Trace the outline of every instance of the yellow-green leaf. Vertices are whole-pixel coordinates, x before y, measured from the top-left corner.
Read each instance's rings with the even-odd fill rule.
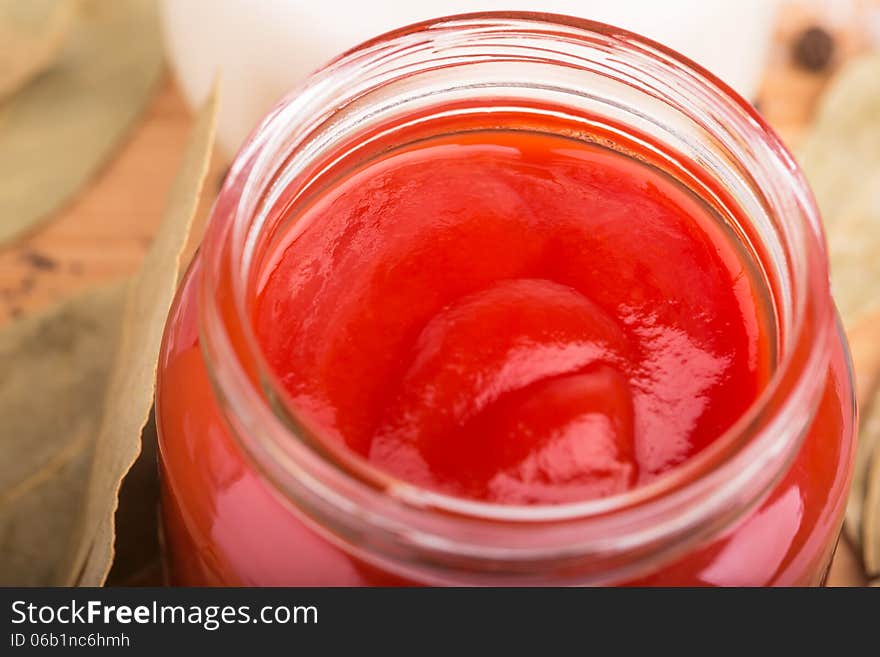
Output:
[[[12,93],[49,67],[58,55],[73,21],[77,0],[0,0],[0,99]]]
[[[121,482],[140,454],[142,433],[154,399],[155,378],[163,328],[178,282],[181,250],[185,244],[208,169],[214,138],[216,118],[216,91],[199,113],[185,152],[181,170],[172,188],[160,230],[138,273],[129,287],[116,356],[110,377],[104,415],[98,435],[80,527],[71,550],[71,558],[62,571],[62,578],[65,583],[96,586],[104,583],[112,563],[114,546],[114,519]]]
[[[872,509],[865,500],[880,498],[880,482],[873,479],[880,476],[880,468],[870,464],[880,450],[880,394],[876,391],[880,364],[876,326],[880,311],[880,54],[873,54],[851,63],[839,74],[822,100],[816,122],[804,143],[799,158],[817,199],[826,229],[831,267],[832,289],[851,343],[862,414],[852,488],[846,514],[846,532],[867,560],[870,549],[880,554],[880,533],[877,529],[877,502]]]
[[[106,161],[148,101],[162,70],[162,50],[155,0],[80,0],[62,51],[50,69],[14,94],[0,101],[0,244],[17,237],[49,216],[78,191]]]
[[[856,61],[846,67],[834,81],[821,102],[816,121],[800,150],[799,159],[813,190],[820,208],[827,233],[834,296],[846,327],[851,328],[863,317],[880,307],[880,53]]]
[[[40,315],[20,320],[0,330],[0,415],[3,419],[0,442],[3,458],[0,468],[0,585],[45,585],[53,582],[53,571],[69,546],[85,487],[94,441],[102,412],[104,396],[125,295],[122,283],[75,297]]]
[[[141,449],[143,429],[153,400],[155,372],[162,330],[179,275],[181,251],[185,243],[208,168],[213,141],[217,97],[213,95],[198,115],[180,170],[168,200],[164,221],[138,274],[132,280],[72,298],[36,317],[20,320],[0,330],[0,449],[5,457],[0,464],[0,585],[55,585],[75,580],[97,585],[102,583],[111,563],[114,544],[114,515],[122,481]],[[120,576],[135,576],[142,554],[133,554]],[[154,485],[155,465],[145,461],[142,480]],[[145,506],[136,512],[151,513]]]

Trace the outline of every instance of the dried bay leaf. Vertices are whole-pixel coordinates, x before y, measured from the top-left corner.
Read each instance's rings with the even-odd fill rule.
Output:
[[[876,328],[880,322],[880,313],[873,312],[860,320],[848,333],[856,380],[857,398],[861,414],[856,458],[853,471],[850,497],[847,504],[845,529],[851,542],[863,552],[869,545],[865,538],[864,520],[867,512],[866,500],[872,480],[870,470],[871,459],[880,453],[880,344]],[[876,472],[875,476],[880,476],[880,472]]]
[[[877,502],[872,511],[870,501],[880,495],[880,470],[875,465],[880,448],[880,344],[875,329],[880,313],[880,54],[872,54],[849,64],[837,77],[822,101],[815,125],[805,141],[799,158],[819,204],[827,233],[833,293],[849,338],[853,356],[858,399],[862,411],[852,489],[847,508],[845,529],[867,563],[870,551],[880,551],[880,539],[877,528]]]
[[[59,53],[73,21],[77,0],[0,0],[0,98],[12,93],[51,65]]]
[[[0,331],[0,416],[3,420],[0,444],[4,457],[0,471],[0,585],[44,585],[53,583],[53,568],[61,560],[70,542],[85,485],[122,313],[125,285],[117,284],[78,296],[34,317],[19,320]]]
[[[96,543],[97,536],[113,543],[112,510],[109,529],[103,512],[116,507],[116,495],[130,459],[140,450],[142,421],[151,406],[159,339],[179,273],[179,258],[206,174],[213,138],[216,103],[214,96],[198,117],[159,232],[139,274],[132,280],[72,298],[37,316],[20,320],[0,330],[0,447],[5,457],[0,466],[0,585],[44,585],[64,583],[65,566],[72,562],[71,546],[86,543],[91,569],[100,572],[95,562],[99,553],[109,560],[113,545]],[[141,476],[126,481],[131,499],[136,500],[129,528],[147,513],[151,522],[123,540],[122,552],[129,552],[129,562],[119,565],[120,577],[133,582],[156,548],[155,538],[141,532],[155,530],[155,459],[144,458]],[[156,446],[148,441],[145,456]],[[99,529],[89,523],[98,518]],[[102,583],[100,576],[88,582]]]
[[[880,571],[880,510],[880,388],[875,387],[868,404],[863,410],[859,428],[859,442],[853,474],[850,496],[847,503],[845,528],[850,539],[859,550],[869,574],[872,572],[869,562],[873,562],[875,571]]]
[[[799,153],[799,159],[817,199],[826,227],[831,265],[833,292],[844,323],[848,330],[871,311],[880,308],[880,53],[859,59],[847,66],[834,81],[821,103],[816,122]]]
[[[215,90],[198,113],[179,173],[170,193],[166,213],[158,234],[139,271],[129,287],[113,369],[110,375],[105,410],[95,448],[81,520],[68,560],[59,572],[64,583],[96,586],[104,583],[112,563],[114,550],[114,519],[121,483],[141,452],[141,437],[152,407],[158,358],[164,323],[174,295],[179,276],[180,254],[185,244],[209,166],[215,132],[217,95]]]
[[[13,95],[0,101],[0,243],[6,242],[30,229],[69,199],[105,162],[149,100],[162,72],[162,48],[155,0],[127,0],[123,1],[79,0],[63,49],[52,68]]]

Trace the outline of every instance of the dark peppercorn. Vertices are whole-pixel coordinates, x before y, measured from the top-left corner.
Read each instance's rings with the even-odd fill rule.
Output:
[[[44,270],[54,270],[57,266],[57,262],[49,257],[34,251],[29,251],[22,254],[22,259],[35,269]]]
[[[826,29],[817,26],[813,26],[804,30],[795,40],[793,46],[793,53],[795,61],[800,67],[813,72],[819,72],[828,66],[833,56],[835,47],[834,38]]]

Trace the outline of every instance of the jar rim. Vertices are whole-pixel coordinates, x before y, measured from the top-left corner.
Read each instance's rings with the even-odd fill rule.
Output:
[[[258,470],[289,500],[326,520],[326,509],[358,509],[360,527],[381,527],[393,541],[407,541],[425,550],[534,563],[547,559],[571,558],[615,548],[659,552],[666,538],[718,531],[742,516],[742,491],[751,486],[752,505],[776,482],[796,451],[824,384],[834,313],[827,282],[827,262],[819,217],[813,197],[791,154],[752,106],[711,73],[671,49],[626,30],[571,16],[525,12],[489,12],[458,15],[420,22],[380,35],[342,54],[294,90],[256,130],[237,155],[214,207],[231,209],[231,217],[213,216],[203,246],[204,263],[199,308],[203,349],[208,370],[234,434]],[[319,105],[328,88],[366,62],[418,41],[444,39],[456,34],[499,33],[509,29],[584,40],[595,37],[612,46],[620,57],[636,54],[694,86],[696,103],[715,103],[711,110],[734,122],[749,140],[748,146],[784,184],[786,206],[770,209],[786,214],[787,228],[800,231],[801,252],[788,255],[798,260],[793,276],[801,276],[794,294],[789,351],[781,359],[761,395],[737,421],[704,450],[652,482],[610,497],[562,504],[522,506],[473,501],[429,491],[379,472],[357,455],[331,454],[298,435],[265,397],[263,385],[273,386],[272,374],[263,358],[245,307],[246,289],[234,272],[258,227],[251,226],[253,205],[242,201],[257,198],[276,159],[285,134],[307,109],[330,116],[340,108]],[[566,527],[566,531],[545,532],[545,539],[499,536],[498,527],[535,532],[549,523]],[[222,315],[216,301],[222,277],[232,286],[236,316]],[[356,530],[338,525],[328,533],[351,537]],[[411,521],[431,515],[431,526]],[[235,347],[230,332],[245,336]],[[468,541],[459,540],[462,526],[467,526]],[[771,462],[779,472],[762,472]],[[717,511],[727,509],[723,522]]]

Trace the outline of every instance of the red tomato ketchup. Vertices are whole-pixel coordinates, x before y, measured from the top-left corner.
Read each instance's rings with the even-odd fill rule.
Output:
[[[444,79],[451,96],[444,102],[435,78],[441,56],[417,49],[421,38],[474,47],[474,29],[502,41],[528,33],[537,52],[574,40],[587,50],[601,40],[633,58],[626,47],[637,36],[559,17],[486,15],[468,29],[459,20],[415,26],[383,38],[393,52],[417,51],[421,67],[399,79],[406,102],[370,104],[370,93],[391,93],[382,56],[365,67],[360,50],[345,56],[361,68],[346,79],[346,58],[310,81],[312,90],[339,78],[335,93],[359,98],[351,104],[293,94],[243,149],[215,206],[204,249],[189,270],[167,324],[160,364],[157,406],[169,575],[174,583],[223,585],[648,584],[713,585],[821,584],[837,540],[852,462],[854,407],[845,345],[835,322],[810,197],[783,149],[738,99],[713,86],[719,111],[733,116],[715,129],[677,147],[632,119],[546,97],[549,80],[584,88],[568,68],[517,70],[516,85],[462,100],[468,76],[485,75],[485,66],[507,60],[477,57],[457,80]],[[739,127],[760,144],[739,159],[716,144]],[[772,206],[777,188],[795,196],[803,216],[778,218]],[[303,103],[321,101],[338,114],[302,127]],[[689,84],[714,85],[715,81],[687,68]],[[669,52],[640,55],[684,66]],[[766,198],[755,206],[762,175],[769,175]],[[341,131],[348,110],[363,121]],[[522,97],[510,90],[531,88],[543,96]],[[377,80],[366,92],[354,80]],[[430,87],[436,99],[412,91]]]
[[[764,311],[750,271],[703,204],[670,178],[635,159],[589,143],[547,135],[496,130],[428,140],[384,156],[339,183],[299,219],[293,237],[275,253],[261,286],[253,322],[269,363],[292,396],[299,413],[310,415],[326,439],[340,441],[381,469],[413,483],[455,495],[508,504],[558,503],[611,495],[650,481],[688,458],[724,432],[755,399],[770,372]]]

